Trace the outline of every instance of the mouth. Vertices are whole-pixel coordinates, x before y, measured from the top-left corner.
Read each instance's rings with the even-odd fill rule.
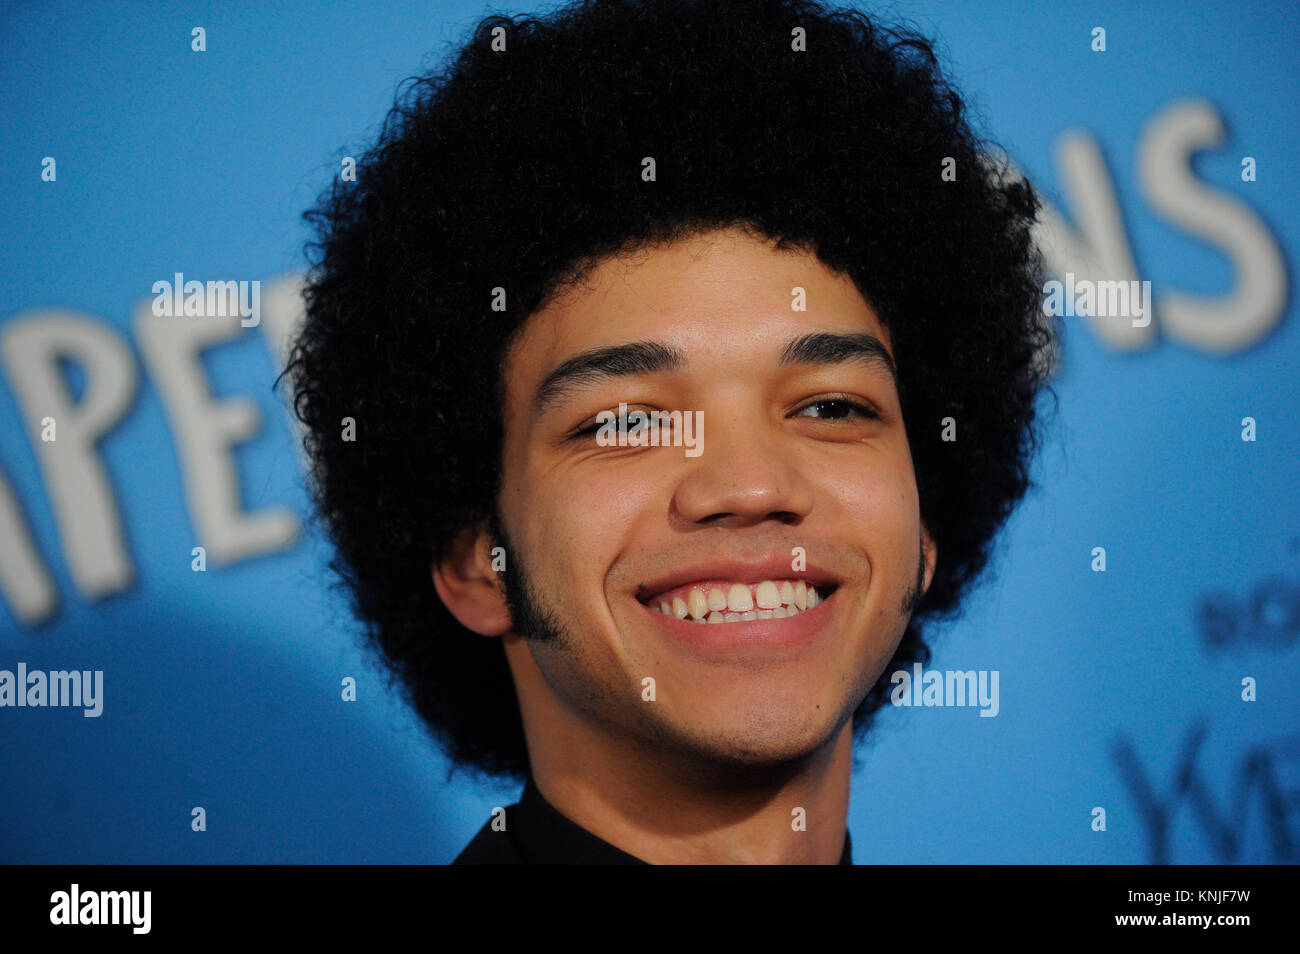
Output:
[[[657,614],[690,623],[723,625],[764,620],[777,620],[793,618],[815,608],[832,596],[839,587],[837,582],[822,580],[814,583],[805,578],[791,577],[782,579],[767,579],[755,582],[716,579],[695,581],[658,592],[638,595],[638,601]]]

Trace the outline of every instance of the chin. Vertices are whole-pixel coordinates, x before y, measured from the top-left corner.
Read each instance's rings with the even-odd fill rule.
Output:
[[[844,723],[840,713],[824,705],[810,714],[806,704],[794,708],[767,703],[747,708],[733,707],[678,727],[674,734],[691,739],[691,748],[713,762],[738,768],[774,768],[802,763],[822,751],[837,738]]]

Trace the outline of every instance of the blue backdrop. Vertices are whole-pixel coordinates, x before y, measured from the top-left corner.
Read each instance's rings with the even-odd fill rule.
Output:
[[[7,157],[0,284],[0,511],[0,670],[103,670],[102,714],[90,719],[74,708],[0,707],[0,860],[14,862],[447,862],[496,807],[516,800],[517,788],[456,777],[367,653],[326,568],[330,546],[312,523],[289,417],[272,388],[307,233],[298,216],[349,155],[357,155],[377,130],[399,80],[432,65],[489,9],[476,3],[17,5],[0,13],[0,153]],[[1052,203],[1043,225],[1055,271],[1150,280],[1155,303],[1150,327],[1106,331],[1088,317],[1067,318],[1060,411],[1034,475],[1042,485],[1013,517],[997,554],[997,575],[936,638],[933,667],[1000,671],[1000,714],[989,719],[966,707],[883,712],[854,780],[850,820],[856,862],[1294,862],[1300,852],[1300,524],[1297,517],[1300,333],[1289,273],[1297,246],[1300,10],[1294,3],[1179,3],[902,3],[872,8],[940,35],[955,77],[990,133]],[[263,320],[205,342],[148,341],[144,329],[154,281],[187,278],[261,281]],[[220,404],[230,452],[211,458],[183,441],[196,401]],[[55,389],[40,360],[61,328],[99,360],[58,359]],[[80,424],[91,464],[76,458],[78,411],[98,402],[109,410]],[[64,401],[57,442],[42,441],[42,418]],[[98,465],[110,495],[97,499],[81,480]],[[225,475],[232,482],[225,514],[210,509]],[[357,679],[356,702],[341,700],[341,680]],[[206,831],[192,831],[193,808],[205,809]],[[207,571],[194,571],[194,547],[205,547]],[[194,27],[204,28],[206,51],[192,49]]]

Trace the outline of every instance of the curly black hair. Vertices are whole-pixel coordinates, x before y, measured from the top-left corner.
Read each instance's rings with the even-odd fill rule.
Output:
[[[890,672],[930,658],[921,623],[956,615],[965,592],[983,575],[994,536],[1032,483],[1028,471],[1039,442],[1034,403],[1057,365],[1056,329],[1040,315],[1042,263],[1031,237],[1038,197],[970,127],[965,104],[944,76],[930,42],[909,27],[880,27],[863,13],[801,0],[581,0],[542,16],[487,16],[442,67],[402,85],[373,147],[358,159],[355,182],[338,177],[304,216],[314,230],[305,295],[307,317],[286,369],[305,434],[318,510],[338,548],[334,563],[368,635],[455,766],[521,778],[529,766],[518,705],[501,642],[467,632],[440,602],[429,573],[461,529],[494,521],[502,451],[502,356],[525,319],[604,257],[737,224],[789,248],[811,249],[829,269],[848,275],[890,331],[923,522],[938,545],[938,566],[890,664],[853,715],[857,740],[888,696]],[[507,287],[508,311],[492,310],[493,288]],[[955,442],[942,440],[943,421],[951,416],[959,429]],[[656,182],[640,178],[646,156],[656,158]],[[340,439],[346,417],[356,420],[356,440]]]

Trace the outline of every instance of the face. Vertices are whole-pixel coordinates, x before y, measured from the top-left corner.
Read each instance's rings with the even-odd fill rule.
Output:
[[[784,251],[739,229],[727,229],[600,264],[582,284],[531,316],[508,353],[502,487],[497,514],[506,552],[513,631],[507,635],[507,654],[529,728],[563,733],[567,723],[614,746],[630,743],[717,765],[762,766],[806,758],[841,737],[853,711],[887,665],[933,570],[935,552],[923,527],[886,330],[854,285],[808,253]],[[631,411],[681,411],[684,424],[659,427],[657,447],[602,441],[599,412],[619,414],[621,402]]]

